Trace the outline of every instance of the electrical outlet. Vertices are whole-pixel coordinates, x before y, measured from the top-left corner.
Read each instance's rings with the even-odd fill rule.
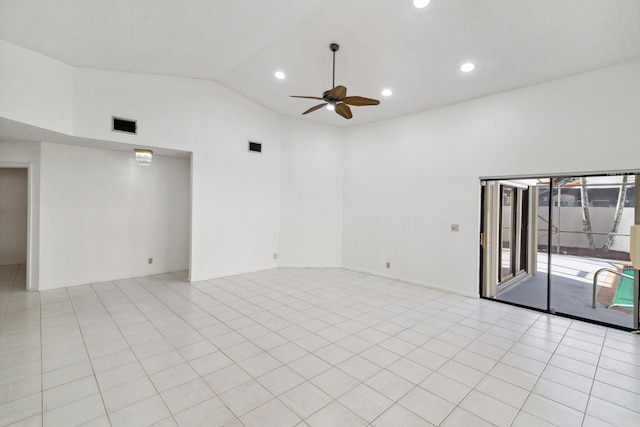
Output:
[[[276,260],[278,259],[278,253],[274,253],[273,257],[275,261]]]
[[[459,224],[451,224],[450,228],[452,232],[458,232],[459,230]]]
[[[390,269],[390,262],[387,262],[386,264],[386,268],[389,269]]]
[[[148,264],[153,264],[153,258],[148,258]]]

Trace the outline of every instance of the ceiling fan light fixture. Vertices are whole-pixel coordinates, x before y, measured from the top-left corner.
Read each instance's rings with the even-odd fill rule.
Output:
[[[326,109],[331,111],[335,111],[335,103],[331,102],[329,103],[327,103]]]
[[[429,5],[430,1],[431,0],[413,0],[413,4],[415,8],[421,9],[426,7]]]
[[[275,74],[274,74],[277,79],[282,80],[286,78],[286,76],[284,72],[280,71],[276,71]]]
[[[460,67],[460,69],[461,71],[467,73],[473,71],[475,68],[475,64],[471,63],[472,62],[468,62],[464,64]]]
[[[391,96],[393,93],[391,89],[386,88],[381,91],[381,94],[386,97]]]

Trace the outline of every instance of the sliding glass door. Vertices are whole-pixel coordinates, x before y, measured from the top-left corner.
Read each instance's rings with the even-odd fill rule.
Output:
[[[634,299],[633,295],[634,271],[631,267],[629,254],[630,240],[629,231],[635,220],[635,176],[628,174],[621,175],[546,177],[516,180],[487,180],[482,182],[481,296],[546,311],[626,328],[633,328]]]

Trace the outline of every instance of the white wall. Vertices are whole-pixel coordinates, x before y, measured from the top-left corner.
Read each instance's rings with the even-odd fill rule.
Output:
[[[347,130],[345,156],[344,266],[423,283],[470,295],[478,295],[479,215],[479,177],[627,169],[637,169],[640,152],[640,62],[633,62],[440,109]],[[449,231],[452,223],[460,224],[460,232]],[[392,263],[390,269],[384,268],[387,261]]]
[[[280,214],[280,157],[281,121],[278,115],[214,82],[199,80],[73,68],[6,42],[2,42],[2,64],[0,78],[0,116],[73,136],[127,144],[131,147],[148,146],[192,152],[192,178],[191,256],[190,267],[191,281],[277,267],[279,262],[272,257],[278,250]],[[138,136],[111,132],[111,115],[138,120]],[[263,142],[263,154],[258,156],[247,151],[248,140]],[[33,102],[41,90],[45,94],[43,104]],[[57,102],[46,94],[56,89]],[[50,256],[44,249],[41,254],[46,258]],[[43,260],[43,265],[52,265],[51,261]],[[49,111],[55,107],[60,111]]]
[[[272,255],[278,251],[280,191],[280,150],[281,128],[279,116],[216,83],[202,80],[119,73],[76,68],[74,75],[75,131],[77,135],[143,145],[192,151],[192,223],[190,276],[193,281],[277,267],[278,263]],[[137,120],[139,133],[135,136],[111,132],[111,116],[119,116]],[[248,140],[263,142],[263,154],[248,153]]]
[[[44,289],[98,282],[115,279],[184,270],[188,269],[190,198],[189,192],[190,168],[188,159],[154,156],[151,166],[138,166],[132,153],[49,143],[42,143],[41,162],[41,236],[40,289]],[[153,264],[148,264],[149,257],[153,257]]]
[[[28,195],[28,170],[24,168],[0,168],[0,265],[6,265],[26,263],[27,255]]]
[[[73,72],[73,67],[31,51],[24,49],[0,39],[0,117],[6,118],[63,133],[70,133],[73,128],[72,80]]]
[[[301,120],[283,119],[282,144],[281,187],[280,265],[290,267],[309,267],[313,266],[338,267],[342,265],[342,240],[344,131],[338,128],[311,124]]]
[[[0,141],[0,167],[24,167],[28,168],[28,188],[29,200],[28,225],[29,241],[27,245],[27,287],[34,290],[38,289],[39,279],[39,271],[40,251],[39,247],[40,213],[40,143],[31,142],[9,141]]]

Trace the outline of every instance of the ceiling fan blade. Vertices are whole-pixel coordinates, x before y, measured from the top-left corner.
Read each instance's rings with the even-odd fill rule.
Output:
[[[350,119],[352,118],[352,114],[350,109],[349,106],[343,103],[341,103],[337,105],[336,104],[335,111],[346,119]]]
[[[310,96],[291,96],[289,97],[301,98],[310,99],[323,100],[323,98]]]
[[[357,96],[350,96],[349,97],[345,97],[342,101],[346,104],[356,106],[379,105],[380,101],[373,99]]]
[[[347,91],[346,87],[339,85],[328,91],[328,96],[341,100],[346,96]]]
[[[327,103],[322,103],[324,104],[315,105],[317,106],[312,107],[301,114],[307,114],[323,107],[327,105]]]

